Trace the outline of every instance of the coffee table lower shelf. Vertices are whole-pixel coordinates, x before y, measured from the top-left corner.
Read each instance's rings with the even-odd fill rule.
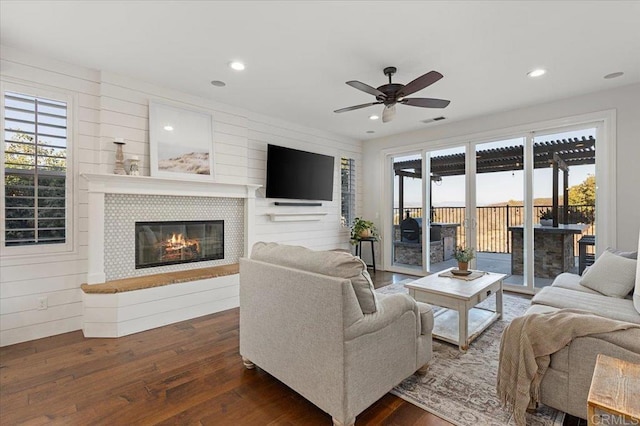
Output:
[[[495,321],[500,318],[500,314],[494,311],[480,308],[473,308],[469,310],[467,315],[468,321],[468,335],[467,342],[459,342],[459,314],[456,310],[444,308],[440,308],[434,315],[434,326],[432,336],[437,339],[460,346],[461,348],[466,346],[491,325]]]

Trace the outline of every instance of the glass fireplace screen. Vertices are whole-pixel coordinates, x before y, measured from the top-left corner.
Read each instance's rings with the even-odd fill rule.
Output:
[[[224,221],[220,220],[213,221],[176,221],[154,222],[135,222],[135,237],[136,251],[135,268],[138,269],[164,265],[222,259],[224,258]]]

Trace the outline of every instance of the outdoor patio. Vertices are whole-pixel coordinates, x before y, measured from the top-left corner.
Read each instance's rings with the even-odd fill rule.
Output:
[[[477,261],[476,269],[484,271],[489,271],[508,275],[504,280],[504,284],[523,285],[524,279],[523,275],[511,275],[511,254],[478,252],[476,261]],[[430,273],[436,273],[452,267],[457,267],[457,262],[454,258],[446,261],[430,264]],[[535,287],[539,288],[547,286],[551,284],[554,279],[535,277]],[[576,258],[576,267],[577,265],[577,256]]]

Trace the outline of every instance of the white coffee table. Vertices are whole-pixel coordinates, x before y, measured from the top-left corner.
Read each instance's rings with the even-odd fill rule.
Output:
[[[430,275],[405,285],[408,289],[411,296],[418,301],[446,308],[438,311],[434,316],[435,323],[432,335],[436,338],[459,346],[460,350],[466,351],[473,340],[494,322],[503,316],[503,280],[506,274],[488,273],[474,280],[470,281],[454,278],[442,277],[438,275],[455,268],[451,268],[444,271]],[[496,311],[474,307],[490,296],[495,294],[496,300]]]

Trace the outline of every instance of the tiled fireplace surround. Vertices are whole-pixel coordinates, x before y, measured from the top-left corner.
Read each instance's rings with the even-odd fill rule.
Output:
[[[177,180],[139,176],[83,174],[88,183],[89,203],[89,244],[87,284],[96,284],[115,279],[237,263],[253,243],[255,208],[255,191],[260,186]],[[238,275],[113,294],[83,294],[83,330],[86,337],[117,337],[237,306]],[[135,270],[134,229],[136,221],[193,220],[210,220],[224,220],[225,232],[225,259],[165,266]]]

